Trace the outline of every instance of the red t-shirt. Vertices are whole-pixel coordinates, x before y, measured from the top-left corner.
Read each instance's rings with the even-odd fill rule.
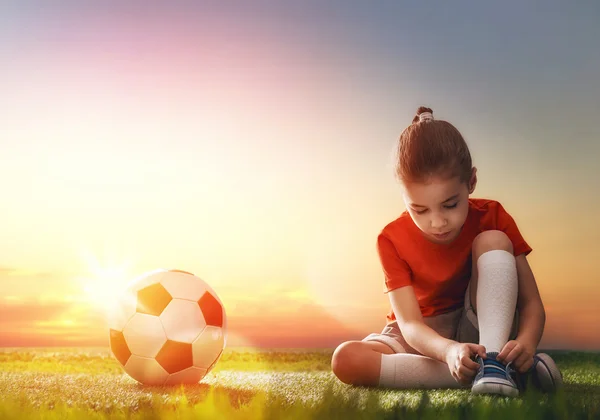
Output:
[[[423,316],[428,317],[452,311],[464,306],[464,296],[471,276],[472,262],[471,253],[473,240],[479,233],[489,230],[499,230],[505,232],[512,242],[515,256],[531,253],[532,249],[522,237],[514,220],[506,211],[499,202],[487,199],[470,198],[468,216],[458,237],[451,244],[436,244],[426,239],[414,223],[408,212],[404,211],[398,218],[384,227],[377,239],[377,249],[385,277],[384,293],[405,286],[412,285]],[[392,309],[386,316],[388,324],[396,319]]]

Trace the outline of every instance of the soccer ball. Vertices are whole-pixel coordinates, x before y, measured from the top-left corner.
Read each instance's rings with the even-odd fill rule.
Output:
[[[134,280],[116,302],[109,318],[109,339],[111,352],[128,374],[140,383],[148,385],[168,385],[198,383],[215,365],[220,358],[226,343],[227,322],[224,306],[214,291],[205,281],[194,275],[185,271],[159,269],[145,274]]]

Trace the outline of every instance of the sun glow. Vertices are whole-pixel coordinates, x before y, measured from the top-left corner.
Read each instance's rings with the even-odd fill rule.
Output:
[[[93,256],[89,256],[87,259],[88,270],[91,276],[86,276],[79,279],[88,302],[95,307],[104,311],[106,315],[110,315],[113,310],[119,296],[125,291],[127,286],[131,281],[133,277],[130,271],[131,263],[127,262],[118,264],[113,262],[103,265]]]

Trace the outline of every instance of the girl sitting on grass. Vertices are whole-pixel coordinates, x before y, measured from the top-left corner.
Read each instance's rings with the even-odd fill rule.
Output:
[[[536,352],[545,325],[545,311],[533,274],[526,257],[532,250],[520,233],[514,220],[498,201],[468,197],[474,191],[477,179],[468,147],[459,131],[448,122],[434,119],[432,109],[420,107],[412,123],[400,135],[395,163],[397,177],[401,185],[406,211],[383,228],[377,239],[377,247],[385,279],[384,290],[388,295],[392,306],[381,334],[371,334],[362,340],[342,343],[333,354],[332,371],[341,381],[348,384],[408,389],[423,388],[471,388],[471,393],[516,396],[530,383],[543,392],[552,392],[562,385],[562,375],[550,355]]]

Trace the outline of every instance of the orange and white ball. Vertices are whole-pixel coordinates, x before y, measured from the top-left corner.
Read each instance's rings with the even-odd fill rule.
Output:
[[[109,337],[111,352],[131,377],[141,383],[148,385],[169,385],[198,383],[215,365],[220,358],[226,345],[227,322],[225,308],[214,290],[202,279],[185,271],[160,269],[145,274],[132,282],[120,297],[109,320]]]

